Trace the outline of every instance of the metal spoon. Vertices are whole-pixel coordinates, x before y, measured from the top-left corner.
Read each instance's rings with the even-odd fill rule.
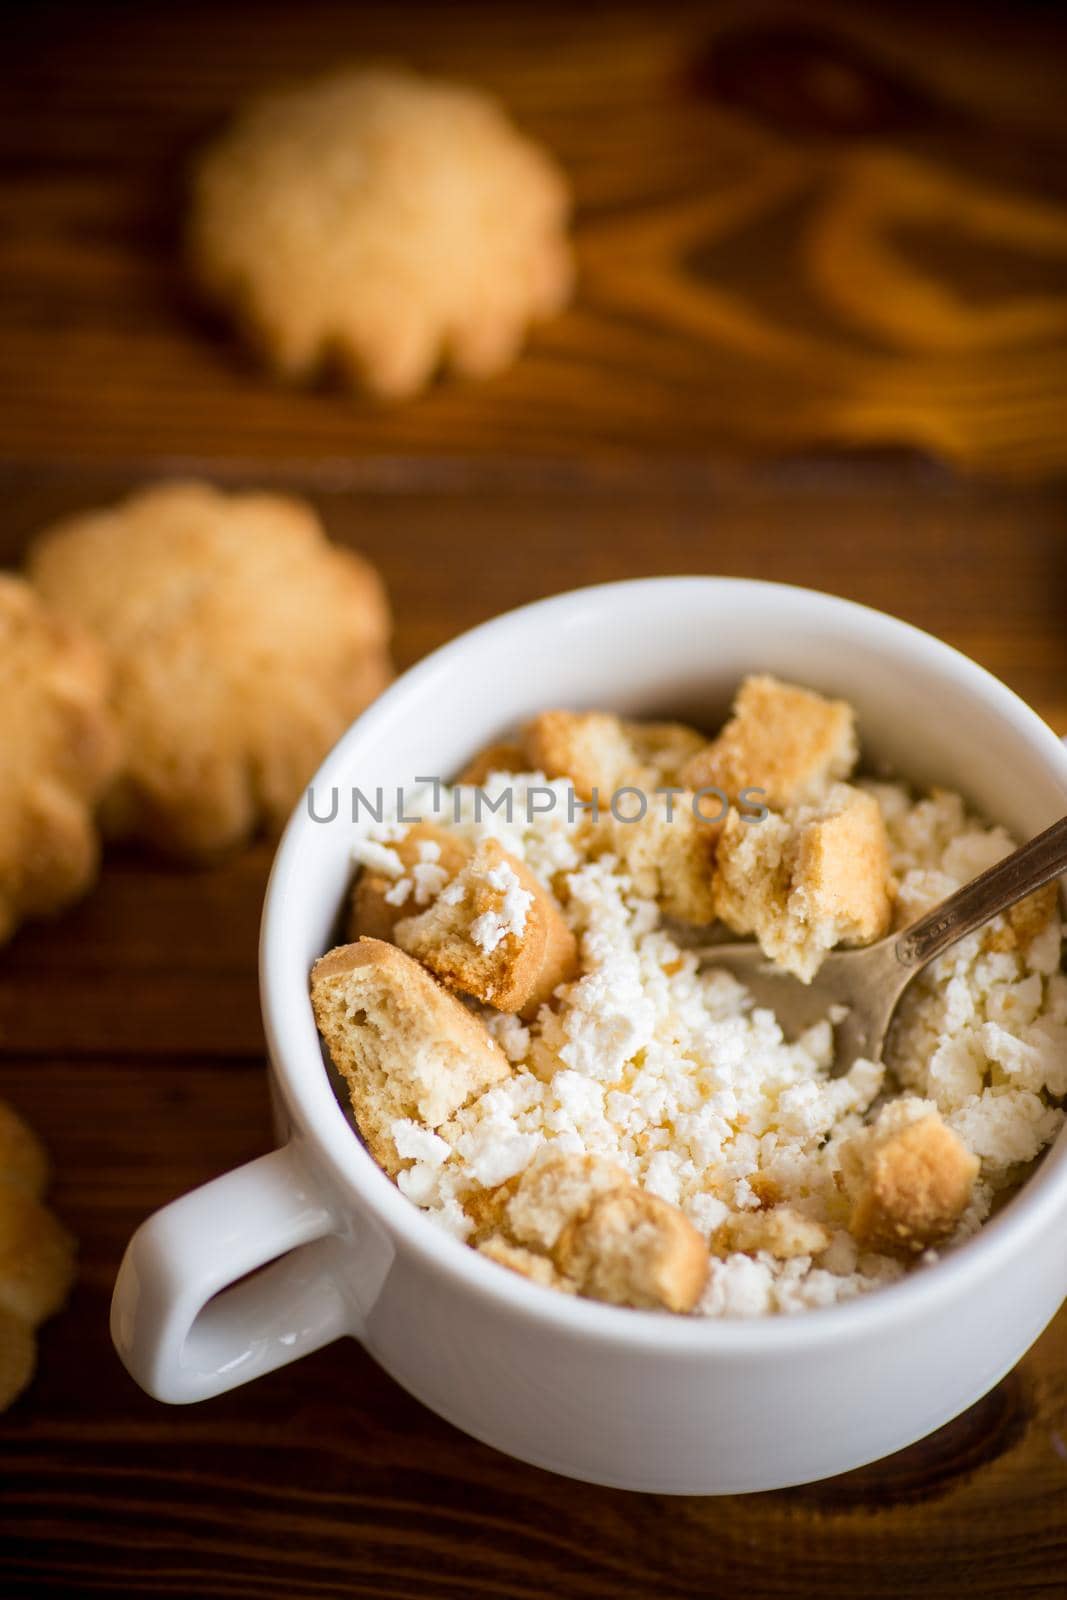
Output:
[[[831,1007],[847,1007],[847,1013],[835,1027],[834,1075],[841,1075],[858,1057],[880,1061],[890,1023],[901,995],[913,977],[958,940],[1067,871],[1067,820],[1066,816],[994,866],[977,876],[908,927],[866,947],[829,952],[810,985],[772,965],[757,944],[733,942],[701,948],[704,967],[724,968],[745,984],[758,1004],[772,1008],[787,1037],[792,1039],[828,1014]]]

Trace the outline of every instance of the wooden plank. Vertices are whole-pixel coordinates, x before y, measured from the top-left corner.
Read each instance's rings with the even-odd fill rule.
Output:
[[[241,1596],[259,1600],[282,1595],[527,1600],[554,1593],[579,1600],[636,1600],[703,1595],[922,1597],[926,1600],[1060,1595],[1067,1488],[1067,1311],[1056,1321],[1019,1368],[984,1401],[929,1440],[863,1471],[792,1491],[719,1500],[635,1495],[577,1485],[509,1460],[439,1421],[400,1390],[350,1340],[202,1407],[166,1409],[147,1399],[123,1373],[106,1336],[109,1287],[126,1237],[147,1212],[225,1167],[251,1158],[270,1144],[262,1077],[257,1069],[186,1067],[178,1077],[160,1066],[8,1060],[0,1073],[0,1088],[45,1132],[56,1158],[55,1205],[82,1240],[82,1271],[69,1310],[45,1328],[35,1387],[5,1416],[0,1454],[0,1585],[5,1593]]]
[[[406,461],[701,459],[820,446],[909,446],[990,474],[1035,478],[1063,474],[1067,452],[1061,421],[1067,402],[1067,139],[1057,65],[1067,34],[1056,8],[862,7],[817,0],[797,18],[745,14],[726,4],[633,5],[603,13],[551,0],[535,8],[376,6],[263,6],[26,7],[10,44],[0,142],[0,205],[17,223],[0,240],[0,341],[6,373],[0,433],[7,456],[39,460],[181,456],[345,461],[362,482],[382,482]],[[326,392],[293,393],[271,383],[190,300],[179,258],[184,169],[192,151],[248,91],[354,57],[396,57],[484,84],[501,95],[521,123],[558,153],[575,186],[580,292],[573,309],[537,335],[523,361],[491,384],[444,384],[409,406],[383,409]]]

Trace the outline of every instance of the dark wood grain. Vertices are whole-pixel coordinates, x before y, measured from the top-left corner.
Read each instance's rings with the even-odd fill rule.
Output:
[[[24,8],[7,36],[0,75],[0,565],[17,565],[27,539],[52,518],[177,470],[308,494],[334,537],[372,555],[393,594],[401,666],[499,610],[578,584],[663,572],[721,572],[807,583],[892,611],[949,640],[995,671],[1067,734],[1067,129],[1062,18],[1054,6],[897,6],[569,5],[211,5],[44,5]],[[631,1495],[569,1484],[466,1439],[406,1396],[348,1340],[218,1401],[174,1410],[149,1401],[124,1374],[107,1339],[108,1294],[126,1239],[155,1207],[270,1145],[256,978],[256,936],[271,847],[266,841],[212,872],[184,873],[130,849],[110,852],[96,892],[54,924],[26,927],[0,956],[0,1089],[39,1126],[56,1160],[55,1205],[80,1239],[80,1274],[69,1308],[43,1330],[36,1382],[0,1421],[0,1593],[263,1600],[361,1596],[384,1600],[694,1600],[698,1597],[1059,1600],[1067,1567],[1067,1311],[993,1394],[927,1441],[854,1474],[785,1492],[718,1500]],[[396,56],[489,85],[563,160],[575,185],[581,288],[575,307],[536,337],[515,370],[487,385],[446,384],[396,411],[325,391],[295,394],[266,381],[188,297],[177,256],[182,174],[191,150],[247,90],[357,54]]]
[[[1035,479],[1063,473],[1067,452],[1067,137],[1061,64],[1067,30],[1055,6],[862,6],[819,0],[794,13],[721,4],[492,6],[207,5],[27,6],[8,46],[0,137],[0,343],[6,379],[0,404],[0,450],[20,459],[249,458],[344,462],[364,482],[382,482],[416,459],[447,475],[473,461],[623,462],[639,473],[650,455],[691,462],[807,446],[902,446],[930,452],[985,474]],[[183,178],[191,152],[248,91],[355,56],[401,57],[497,90],[523,125],[557,152],[574,184],[580,287],[573,309],[540,332],[515,368],[490,384],[445,384],[397,410],[274,386],[189,299],[179,257]]]
[[[7,1524],[0,1557],[5,1593],[85,1594],[374,1597],[509,1600],[710,1595],[990,1597],[1059,1595],[1067,1469],[1067,1318],[1060,1319],[1010,1378],[970,1412],[921,1445],[857,1473],[802,1489],[720,1500],[642,1496],[577,1486],[509,1460],[457,1433],[406,1396],[349,1340],[227,1397],[194,1407],[167,1410],[144,1397],[118,1369],[106,1333],[108,1291],[124,1238],[143,1214],[232,1162],[252,1157],[269,1139],[259,1068],[198,1061],[117,1064],[7,1058],[2,1087],[47,1132],[57,1160],[56,1205],[82,1237],[82,1273],[69,1311],[44,1330],[38,1380],[4,1420],[0,1455],[0,1512]]]

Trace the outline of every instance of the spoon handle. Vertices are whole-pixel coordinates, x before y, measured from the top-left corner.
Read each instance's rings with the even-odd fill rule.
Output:
[[[977,876],[899,934],[894,944],[894,953],[899,964],[914,970],[924,966],[961,938],[1067,871],[1067,817],[1063,818],[994,866]]]

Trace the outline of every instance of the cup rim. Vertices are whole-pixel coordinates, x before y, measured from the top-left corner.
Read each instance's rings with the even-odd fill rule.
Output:
[[[300,857],[311,820],[298,803],[279,842],[265,896],[260,937],[261,1006],[272,1070],[293,1116],[297,1136],[325,1160],[353,1209],[370,1211],[396,1247],[415,1257],[432,1275],[455,1282],[496,1311],[585,1340],[699,1356],[739,1354],[768,1359],[890,1331],[917,1315],[931,1314],[995,1276],[1001,1263],[1025,1246],[1026,1236],[1052,1225],[1057,1212],[1067,1214],[1067,1124],[1012,1199],[974,1235],[942,1258],[888,1285],[831,1306],[784,1314],[729,1319],[633,1309],[560,1294],[505,1270],[448,1232],[401,1194],[363,1145],[332,1089],[311,1015],[306,972],[288,972],[282,935],[282,907],[301,891]],[[341,736],[310,782],[325,789],[352,764],[352,752],[418,695],[424,682],[477,643],[485,644],[536,617],[560,616],[572,608],[680,586],[689,592],[697,585],[722,598],[762,598],[769,602],[805,604],[863,625],[924,658],[942,676],[955,676],[991,712],[1010,722],[1034,744],[1067,793],[1067,749],[1050,727],[1014,691],[964,653],[901,618],[824,591],[759,579],[677,574],[604,583],[567,590],[501,613],[448,641],[401,674]]]

